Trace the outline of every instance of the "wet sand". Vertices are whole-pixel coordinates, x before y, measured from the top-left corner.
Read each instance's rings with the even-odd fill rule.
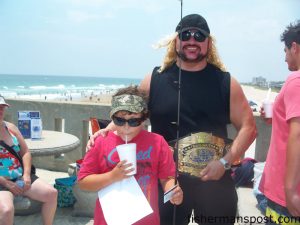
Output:
[[[255,88],[251,86],[242,86],[242,88],[247,99],[250,100],[251,100],[258,104],[258,106],[261,106],[263,101],[266,97],[268,92],[267,90],[263,90]],[[275,97],[279,94],[276,92],[271,92],[270,94],[270,98],[273,102],[275,99]]]

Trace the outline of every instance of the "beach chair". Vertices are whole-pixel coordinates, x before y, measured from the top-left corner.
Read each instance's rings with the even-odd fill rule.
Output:
[[[93,134],[99,130],[104,128],[108,126],[107,125],[111,122],[111,120],[101,119],[94,117],[90,117],[90,121],[92,130],[92,134]]]

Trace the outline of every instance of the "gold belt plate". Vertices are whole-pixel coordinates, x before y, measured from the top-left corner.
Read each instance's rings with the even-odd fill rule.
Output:
[[[180,173],[188,174],[193,176],[200,177],[201,170],[205,168],[210,161],[214,160],[218,160],[224,156],[231,146],[231,142],[228,144],[223,138],[215,136],[210,133],[202,132],[197,132],[199,133],[194,133],[189,136],[179,139],[178,144],[178,169]]]

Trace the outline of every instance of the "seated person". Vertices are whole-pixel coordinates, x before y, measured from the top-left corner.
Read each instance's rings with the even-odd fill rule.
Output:
[[[111,118],[116,127],[114,132],[109,132],[106,137],[98,136],[93,147],[87,152],[80,169],[78,176],[78,184],[81,189],[89,191],[97,191],[113,183],[129,177],[129,173],[134,170],[128,168],[132,165],[125,160],[120,162],[116,149],[116,145],[124,144],[126,140],[129,143],[136,143],[137,161],[137,173],[134,175],[152,208],[154,212],[133,224],[138,225],[159,225],[158,194],[158,179],[165,191],[174,186],[175,182],[175,165],[172,153],[167,143],[162,136],[143,130],[143,124],[148,115],[146,95],[135,86],[131,86],[120,90],[112,97],[112,109],[110,113]],[[94,225],[107,225],[100,204],[99,200],[97,200],[94,216]],[[183,201],[183,194],[181,189],[178,185],[171,199],[171,203],[178,205]],[[146,175],[149,179],[145,179]]]
[[[28,197],[31,199],[42,202],[42,217],[44,225],[52,225],[57,205],[57,190],[53,187],[43,181],[33,174],[31,174],[31,155],[25,141],[17,127],[14,124],[4,121],[4,114],[6,107],[10,107],[0,95],[0,139],[13,150],[19,154],[22,159],[24,168],[18,159],[11,153],[7,150],[5,146],[0,145],[0,225],[13,225],[14,209],[13,201],[15,196],[20,195]],[[24,185],[23,187],[19,186],[16,181],[22,180]]]

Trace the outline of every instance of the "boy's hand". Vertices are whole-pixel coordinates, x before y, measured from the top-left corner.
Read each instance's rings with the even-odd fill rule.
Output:
[[[133,169],[135,168],[129,168],[133,166],[132,165],[131,163],[127,163],[127,161],[125,160],[122,161],[121,160],[111,172],[112,174],[112,178],[113,178],[115,182],[129,177],[133,175],[126,175],[129,173],[135,170]]]
[[[171,203],[177,205],[181,204],[183,200],[183,192],[181,188],[179,187],[181,186],[177,186],[175,189],[173,194],[170,200]]]

